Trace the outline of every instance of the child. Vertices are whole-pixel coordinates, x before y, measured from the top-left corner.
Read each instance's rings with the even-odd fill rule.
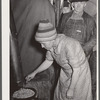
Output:
[[[51,66],[54,60],[61,66],[60,76],[58,80],[57,86],[54,95],[54,100],[92,100],[91,89],[91,78],[89,66],[87,59],[81,46],[79,42],[76,40],[72,38],[68,37],[63,34],[57,34],[56,30],[51,23],[50,24],[48,20],[44,20],[39,23],[38,31],[36,33],[35,37],[36,41],[38,41],[41,45],[43,49],[44,47],[47,51],[46,58],[44,62],[33,72],[26,77],[26,81],[29,81],[34,78],[36,74],[40,72],[45,70]]]

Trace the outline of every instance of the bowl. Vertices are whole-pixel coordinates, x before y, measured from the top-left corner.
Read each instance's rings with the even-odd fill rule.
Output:
[[[12,97],[13,99],[14,100],[34,100],[36,95],[36,90],[33,88],[20,88],[20,89],[14,92]],[[24,96],[26,97],[16,97],[13,95],[19,92],[22,93],[20,91],[25,91],[23,90],[28,91],[27,90],[35,93],[33,94],[35,95],[27,96],[29,97],[26,96],[28,93]],[[22,94],[23,96],[23,93]],[[21,89],[22,89],[22,90],[21,90]]]

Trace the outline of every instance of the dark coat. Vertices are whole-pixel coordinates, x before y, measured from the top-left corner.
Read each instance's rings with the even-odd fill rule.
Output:
[[[48,19],[54,26],[55,24],[55,15],[54,10],[52,6],[49,1],[50,0],[22,0],[18,1],[12,0],[12,3],[14,2],[14,4],[12,4],[12,7],[13,12],[16,26],[17,31],[18,35],[18,43],[20,51],[21,58],[21,62],[24,76],[25,76],[35,69],[41,64],[44,59],[45,51],[42,49],[41,48],[40,44],[35,41],[34,36],[37,30],[37,28],[39,21],[43,19]]]

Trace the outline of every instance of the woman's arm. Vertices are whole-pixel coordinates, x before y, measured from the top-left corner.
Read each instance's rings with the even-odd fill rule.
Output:
[[[73,72],[71,82],[69,89],[74,90],[74,89],[79,78],[80,71],[80,67],[76,67],[78,68],[73,68]]]
[[[71,80],[71,83],[67,92],[67,98],[72,99],[73,99],[74,95],[74,90],[76,85],[79,78],[80,70],[80,68],[75,68],[74,67],[73,72]]]
[[[72,43],[71,41],[69,45],[65,45],[67,46],[66,49],[67,53],[66,51],[66,56],[70,59],[68,60],[70,65],[72,69],[72,71],[71,80],[69,88],[67,92],[67,98],[70,98],[68,99],[73,98],[74,94],[74,92],[76,85],[79,80],[80,73],[81,69],[81,65],[82,66],[84,62],[86,57],[85,56],[84,52],[79,42],[78,41],[74,41],[73,39]]]
[[[24,79],[26,79],[26,83],[27,82],[34,78],[36,74],[43,71],[47,69],[52,65],[53,61],[50,61],[46,59],[35,71],[30,74]]]
[[[52,65],[53,61],[50,61],[46,59],[46,60],[33,72],[37,74],[38,73],[43,71],[47,69]]]

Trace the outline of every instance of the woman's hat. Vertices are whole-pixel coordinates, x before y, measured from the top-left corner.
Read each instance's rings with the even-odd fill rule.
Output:
[[[86,2],[90,0],[70,0],[71,4],[73,2],[81,2],[86,1]]]
[[[41,20],[39,23],[38,29],[35,36],[36,41],[40,42],[44,42],[54,40],[55,39],[57,35],[56,28],[54,28],[54,26],[48,21],[50,20]]]

